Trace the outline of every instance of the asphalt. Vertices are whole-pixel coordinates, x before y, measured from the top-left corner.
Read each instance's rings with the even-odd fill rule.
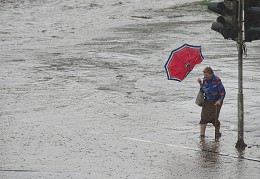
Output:
[[[82,0],[76,1],[0,1],[0,36],[1,40],[0,91],[0,179],[61,179],[65,178],[86,179],[120,178],[137,179],[166,179],[170,178],[183,179],[260,179],[260,156],[259,87],[259,41],[247,43],[247,56],[244,60],[244,141],[248,146],[243,150],[237,150],[235,146],[237,142],[237,52],[236,43],[230,40],[226,40],[219,34],[210,29],[211,23],[217,18],[216,14],[210,13],[205,6],[190,0],[180,1],[165,0],[161,1],[152,0],[134,1],[123,0],[99,1],[86,2]],[[220,115],[222,137],[215,142],[213,125],[208,125],[205,138],[199,138],[200,107],[195,104],[195,99],[198,89],[197,78],[202,76],[202,71],[205,66],[211,66],[221,78],[227,93]],[[171,51],[185,43],[202,46],[204,60],[199,66],[198,64],[182,83],[168,80],[164,67]]]

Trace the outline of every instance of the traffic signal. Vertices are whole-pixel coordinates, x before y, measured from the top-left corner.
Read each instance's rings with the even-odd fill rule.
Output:
[[[260,39],[260,0],[244,0],[244,22],[245,38],[245,42],[249,42]]]
[[[208,7],[208,9],[221,15],[221,16],[218,17],[216,21],[212,23],[211,29],[218,32],[222,34],[222,36],[226,39],[231,39],[236,41],[238,36],[238,1],[236,0],[225,0],[222,2],[209,2]]]

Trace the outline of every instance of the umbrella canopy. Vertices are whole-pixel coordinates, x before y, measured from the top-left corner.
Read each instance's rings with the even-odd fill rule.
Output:
[[[181,81],[191,72],[195,65],[201,63],[203,60],[204,59],[201,52],[201,46],[195,46],[187,44],[185,44],[180,47],[172,51],[170,55],[168,60],[165,65],[165,69],[169,80],[174,80]]]

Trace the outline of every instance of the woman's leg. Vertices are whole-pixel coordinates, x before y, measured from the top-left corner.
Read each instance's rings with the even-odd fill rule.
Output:
[[[220,127],[220,123],[218,120],[215,126],[214,124],[215,128],[215,133],[216,137],[221,137]]]
[[[200,124],[200,136],[203,137],[205,136],[206,125],[208,124]]]

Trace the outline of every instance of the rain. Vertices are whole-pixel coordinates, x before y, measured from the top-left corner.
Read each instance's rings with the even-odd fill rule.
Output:
[[[221,35],[210,28],[218,15],[207,10],[207,1],[189,0],[98,0],[62,0],[0,0],[0,122],[0,179],[27,179],[31,178],[58,179],[70,178],[83,179],[123,178],[132,179],[166,179],[170,178],[187,179],[207,179],[211,178],[234,179],[260,179],[260,115],[259,111],[260,101],[260,60],[260,41],[254,41],[246,44],[247,49],[243,64],[244,110],[244,140],[248,147],[241,151],[234,148],[237,141],[237,128],[238,58],[236,42],[224,39]],[[211,66],[222,81],[227,93],[220,114],[222,137],[216,142],[214,138],[214,127],[208,124],[204,140],[199,137],[199,124],[201,108],[194,103],[199,89],[197,78],[203,78],[202,70],[206,66]],[[168,80],[164,67],[171,51],[186,43],[201,46],[204,59],[202,63],[195,66],[192,72],[181,82]]]

